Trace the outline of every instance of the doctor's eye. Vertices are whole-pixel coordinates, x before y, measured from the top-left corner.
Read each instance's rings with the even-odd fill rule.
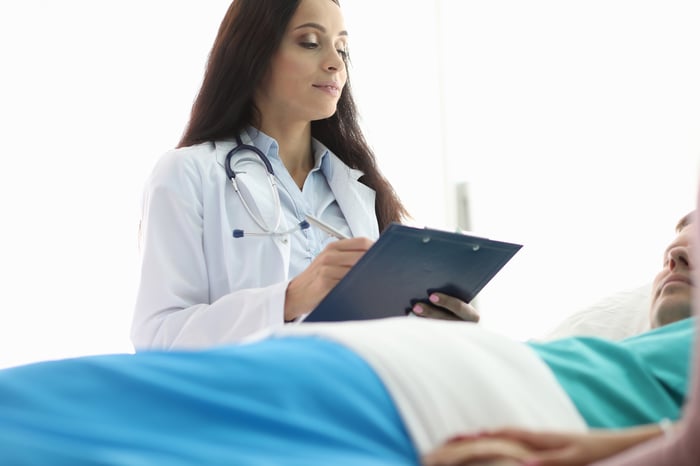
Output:
[[[300,42],[300,45],[305,48],[308,49],[314,49],[318,47],[319,45],[318,43],[312,42],[308,42],[304,41],[306,42]]]
[[[319,38],[313,33],[308,33],[303,35],[298,38],[299,42],[298,42],[300,46],[306,49],[310,49],[310,50],[318,48],[320,44]]]

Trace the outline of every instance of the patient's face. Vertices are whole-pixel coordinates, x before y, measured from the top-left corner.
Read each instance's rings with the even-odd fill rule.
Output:
[[[663,268],[657,275],[653,283],[650,312],[651,326],[656,328],[691,316],[692,312],[691,298],[693,293],[692,272],[693,266],[692,262],[691,242],[697,225],[691,223],[681,230],[673,242],[669,245],[664,254]]]

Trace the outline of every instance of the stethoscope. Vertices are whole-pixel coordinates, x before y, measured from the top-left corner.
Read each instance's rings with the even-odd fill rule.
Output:
[[[295,231],[309,228],[310,224],[304,219],[289,230],[279,230],[281,222],[282,214],[281,202],[276,179],[271,163],[265,154],[259,149],[253,145],[243,143],[239,134],[236,138],[236,147],[229,151],[225,159],[225,166],[226,174],[246,211],[263,232],[247,232],[241,229],[233,229],[232,234],[234,238],[241,238],[245,236],[285,236]],[[266,168],[267,174],[267,180],[271,191],[274,204],[274,209],[275,215],[274,226],[270,228],[264,220],[256,215],[251,209],[239,189],[238,182],[235,171],[232,169],[231,164],[232,157],[242,151],[249,151],[253,152]]]

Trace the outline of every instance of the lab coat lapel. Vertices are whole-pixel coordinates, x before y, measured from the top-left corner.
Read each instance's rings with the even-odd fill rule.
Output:
[[[330,187],[354,237],[362,237],[377,238],[379,234],[375,209],[375,191],[357,180],[364,174],[360,170],[352,169],[347,166],[332,153],[328,153],[330,160],[330,175],[328,182]]]

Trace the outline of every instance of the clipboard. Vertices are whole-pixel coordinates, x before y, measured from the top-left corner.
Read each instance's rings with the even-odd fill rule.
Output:
[[[520,244],[498,241],[462,233],[426,228],[411,227],[393,222],[346,275],[306,318],[304,322],[321,322],[363,320],[407,315],[416,302],[425,301],[431,292],[438,291],[458,298],[469,303],[521,248]]]

